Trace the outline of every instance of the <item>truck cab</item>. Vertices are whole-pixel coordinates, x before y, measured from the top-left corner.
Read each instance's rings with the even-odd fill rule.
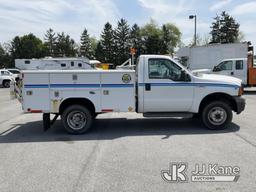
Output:
[[[238,58],[234,59],[226,59],[222,61],[218,65],[213,68],[212,72],[216,74],[226,75],[228,76],[232,76],[242,80],[242,82],[245,86],[247,83],[247,75],[248,71],[247,64],[247,58]]]

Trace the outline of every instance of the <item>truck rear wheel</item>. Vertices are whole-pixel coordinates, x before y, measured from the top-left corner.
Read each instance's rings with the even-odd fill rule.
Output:
[[[213,130],[219,130],[227,128],[227,126],[232,120],[233,116],[231,108],[227,103],[220,101],[215,101],[206,105],[203,110],[201,114],[201,117],[202,121],[207,128]]]
[[[3,87],[5,88],[9,88],[10,86],[10,80],[4,80],[3,83]]]
[[[93,115],[86,107],[78,105],[71,105],[65,109],[61,116],[62,122],[67,132],[73,134],[82,134],[88,131],[91,127],[93,119]]]

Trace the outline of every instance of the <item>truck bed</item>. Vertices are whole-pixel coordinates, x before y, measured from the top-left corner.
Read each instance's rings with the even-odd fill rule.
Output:
[[[41,70],[39,71],[23,71],[22,100],[23,108],[25,112],[58,113],[60,104],[65,100],[69,98],[86,98],[92,101],[95,105],[95,112],[99,113],[113,111],[120,112],[135,111],[135,71],[131,70],[110,70],[106,71],[102,70],[67,70],[63,71],[57,70]]]

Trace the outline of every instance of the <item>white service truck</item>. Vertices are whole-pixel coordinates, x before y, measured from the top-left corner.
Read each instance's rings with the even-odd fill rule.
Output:
[[[248,56],[248,58],[238,58],[226,59],[222,61],[211,69],[207,69],[193,70],[192,72],[195,74],[202,73],[206,73],[210,74],[210,73],[223,75],[232,76],[242,80],[242,84],[245,86],[256,86],[256,66],[253,65],[253,63],[252,56]]]
[[[238,114],[244,110],[245,106],[245,101],[242,96],[243,90],[240,79],[226,76],[207,74],[194,75],[182,65],[173,60],[169,56],[153,55],[143,55],[139,57],[136,70],[45,70],[23,71],[21,77],[21,81],[12,87],[12,96],[14,93],[19,99],[25,112],[32,113],[43,113],[43,120],[45,129],[49,128],[51,123],[50,114],[55,114],[53,121],[60,115],[62,120],[63,125],[68,132],[74,134],[79,134],[87,132],[92,124],[94,119],[98,114],[110,112],[133,112],[142,113],[146,117],[188,117],[199,116],[206,127],[210,129],[225,129],[232,119],[232,110]]]
[[[212,44],[201,46],[184,47],[179,49],[177,52],[177,56],[180,60],[182,64],[192,70],[209,68],[211,69],[223,60],[233,58],[247,58],[248,52],[253,50],[253,47],[247,42],[243,42],[245,43],[241,43],[219,44]]]
[[[47,57],[46,58],[36,59],[15,59],[15,66],[17,69],[24,70],[55,70],[53,69],[58,70],[63,69],[61,70],[86,69],[92,69],[92,67],[88,58],[84,57],[73,57],[75,58],[69,57],[61,57],[57,58]]]

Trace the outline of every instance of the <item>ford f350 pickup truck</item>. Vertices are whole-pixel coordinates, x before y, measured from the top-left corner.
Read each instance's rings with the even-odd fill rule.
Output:
[[[89,130],[92,124],[94,119],[98,114],[110,112],[133,112],[142,113],[146,117],[188,117],[199,116],[206,127],[210,129],[225,129],[232,120],[232,111],[239,114],[245,109],[245,100],[241,97],[243,93],[243,88],[239,79],[227,76],[207,74],[202,74],[195,76],[191,72],[168,56],[156,55],[141,55],[138,60],[136,70],[43,70],[23,71],[20,77],[21,81],[13,85],[11,93],[17,97],[22,104],[23,110],[28,113],[43,113],[44,128],[48,128],[51,125],[50,114],[56,114],[54,121],[60,114],[64,128],[70,133],[75,134],[82,134]]]

